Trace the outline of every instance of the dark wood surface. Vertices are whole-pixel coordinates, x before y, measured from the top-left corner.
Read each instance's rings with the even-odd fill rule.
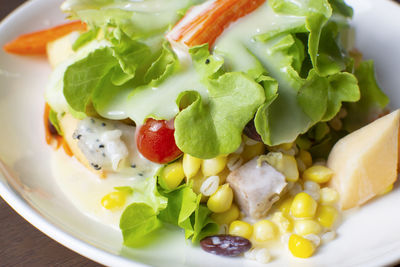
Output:
[[[102,266],[66,248],[48,237],[27,222],[21,217],[0,197],[0,266],[89,266]],[[0,0],[0,20],[25,1],[26,0]],[[396,1],[400,3],[400,0],[394,0]]]
[[[0,197],[0,266],[60,266],[78,266],[96,267],[100,265],[72,251],[46,236],[26,221],[20,216]],[[1,20],[26,0],[0,0],[0,20]]]

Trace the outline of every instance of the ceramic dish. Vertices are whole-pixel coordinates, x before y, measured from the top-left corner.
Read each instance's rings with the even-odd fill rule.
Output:
[[[62,193],[52,176],[52,149],[45,144],[42,117],[44,103],[43,94],[46,81],[51,70],[46,60],[40,57],[24,57],[9,55],[1,51],[0,59],[0,195],[24,218],[47,235],[71,249],[100,263],[111,266],[253,266],[258,263],[240,258],[231,259],[211,255],[185,241],[182,234],[173,229],[169,229],[170,235],[152,246],[141,249],[130,249],[122,247],[121,233],[86,216],[73,206]],[[338,230],[338,239],[322,247],[311,259],[303,260],[294,258],[286,250],[272,251],[273,259],[269,266],[356,266],[382,266],[400,260],[400,214],[397,209],[400,202],[400,189],[396,186],[393,192],[384,197],[371,202],[344,219]],[[390,98],[392,108],[400,108],[400,51],[399,47],[400,41],[400,5],[388,0],[349,0],[348,3],[356,9],[353,24],[356,29],[356,45],[366,58],[375,60],[379,82]],[[63,21],[64,16],[59,10],[60,0],[34,0],[25,4],[5,19],[0,25],[0,46],[22,33],[54,25]]]

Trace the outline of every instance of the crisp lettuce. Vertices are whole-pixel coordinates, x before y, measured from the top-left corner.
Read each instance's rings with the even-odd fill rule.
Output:
[[[155,176],[138,185],[133,188],[127,187],[120,187],[115,189],[126,192],[132,192],[135,201],[125,209],[120,219],[120,224],[125,246],[139,247],[147,244],[159,228],[165,223],[176,225],[184,230],[186,239],[191,238],[192,242],[197,242],[204,237],[218,232],[219,227],[210,217],[211,211],[204,205],[200,203],[201,196],[194,193],[190,185],[183,185],[174,190],[164,189],[159,176],[162,171],[163,167],[160,167]],[[158,180],[159,185],[155,186]]]
[[[258,109],[254,121],[257,130],[266,145],[276,145],[293,141],[301,134],[306,133],[315,123],[332,119],[340,109],[342,102],[353,102],[359,100],[359,90],[356,79],[352,73],[344,72],[351,61],[342,47],[340,41],[341,32],[348,27],[347,17],[351,15],[350,8],[345,6],[342,1],[332,1],[334,5],[333,9],[327,0],[308,1],[304,0],[296,1],[291,0],[277,1],[271,0],[268,7],[263,11],[270,20],[271,25],[266,31],[252,37],[252,41],[244,42],[238,52],[232,53],[231,45],[227,42],[221,41],[217,46],[217,52],[229,61],[229,71],[243,71],[254,77],[254,73],[269,76],[277,81],[278,89],[267,94],[265,103]],[[246,69],[241,62],[242,58],[246,58]],[[238,60],[236,54],[241,54]]]
[[[356,69],[355,74],[358,80],[361,93],[360,102],[346,104],[347,114],[343,121],[345,129],[350,132],[358,129],[376,119],[379,115],[383,114],[384,108],[389,104],[389,99],[381,90],[376,80],[373,61],[369,60],[370,61],[361,62],[359,67]]]
[[[141,1],[119,0],[66,0],[62,6],[62,11],[69,14],[72,19],[79,19],[91,25],[102,28],[111,27],[119,28],[127,34],[133,39],[152,36],[163,33],[171,25],[175,24],[180,17],[179,11],[186,9],[191,6],[203,2],[200,0],[148,0],[143,3]]]
[[[136,183],[134,187],[129,189],[125,187],[115,188],[118,190],[122,190],[126,192],[132,192],[133,203],[126,208],[120,218],[120,227],[125,245],[135,247],[147,244],[149,237],[155,231],[162,226],[162,222],[157,217],[160,211],[167,207],[167,199],[159,194],[157,187],[157,177],[155,176]]]
[[[199,73],[203,74],[203,82],[207,86],[209,97],[207,101],[203,100],[198,92],[194,91],[185,91],[178,96],[177,103],[180,107],[183,98],[191,99],[192,103],[180,112],[175,119],[175,139],[178,147],[183,151],[198,158],[212,158],[222,154],[227,154],[236,150],[239,146],[241,142],[241,135],[244,127],[253,117],[257,109],[265,101],[265,94],[263,88],[251,78],[242,73],[236,72],[225,73],[215,78],[215,74],[219,72],[222,62],[209,54],[208,50],[208,46],[203,46],[192,49],[194,64]]]

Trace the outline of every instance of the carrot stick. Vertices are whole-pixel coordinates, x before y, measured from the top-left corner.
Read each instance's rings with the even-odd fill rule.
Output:
[[[191,8],[166,36],[173,47],[177,45],[180,46],[192,47],[198,45],[206,43],[211,47],[215,41],[230,24],[240,18],[250,13],[262,4],[267,0],[218,0],[211,2],[207,2],[201,5]]]
[[[45,54],[46,52],[46,44],[70,33],[74,31],[83,31],[87,28],[86,24],[79,21],[76,21],[64,24],[48,29],[30,33],[24,34],[20,36],[14,40],[4,45],[3,49],[9,53],[24,55]]]

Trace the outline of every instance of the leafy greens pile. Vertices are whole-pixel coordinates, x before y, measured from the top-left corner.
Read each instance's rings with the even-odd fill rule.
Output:
[[[80,19],[89,25],[90,30],[79,37],[73,47],[75,54],[56,68],[46,92],[46,98],[55,113],[69,112],[79,118],[96,114],[109,119],[131,119],[140,125],[149,117],[164,119],[175,118],[175,137],[178,147],[184,152],[200,158],[209,158],[233,152],[239,147],[244,127],[253,119],[257,131],[266,145],[272,146],[297,140],[299,146],[309,149],[317,155],[325,156],[334,142],[341,136],[362,126],[387,105],[388,99],[380,90],[375,80],[372,61],[360,62],[353,57],[343,43],[349,28],[348,20],[354,11],[341,0],[268,0],[267,15],[270,19],[260,23],[271,23],[269,30],[258,34],[245,41],[236,43],[237,51],[232,51],[222,43],[212,52],[206,44],[189,50],[193,65],[189,67],[182,65],[164,38],[165,32],[176,23],[188,8],[204,1],[198,0],[147,0],[143,2],[120,0],[67,0],[61,8],[73,19]],[[188,184],[170,192],[157,185],[157,176],[148,179],[148,193],[152,200],[144,199],[129,206],[121,218],[121,227],[126,245],[136,245],[141,243],[141,238],[152,232],[165,222],[177,225],[185,230],[185,236],[195,241],[208,234],[217,231],[217,225],[208,218],[210,211],[200,203],[200,197],[195,194]],[[343,120],[343,127],[335,131],[327,123],[335,118],[344,105],[349,114]]]

